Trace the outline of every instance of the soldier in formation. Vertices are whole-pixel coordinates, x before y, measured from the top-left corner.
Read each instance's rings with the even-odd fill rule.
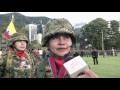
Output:
[[[34,77],[36,77],[36,72],[40,63],[42,56],[41,54],[40,56],[39,50],[41,47],[37,40],[35,40],[35,42],[32,46],[32,50],[31,57],[34,63],[33,69],[34,71]]]
[[[24,35],[19,33],[15,33],[12,37],[10,41],[9,40],[8,45],[13,47],[12,50],[7,51],[6,56],[5,54],[1,60],[0,58],[0,77],[3,78],[32,78],[33,76],[32,74],[34,70],[33,69],[33,61],[30,57],[28,53],[25,52],[26,48],[28,44],[28,38]]]

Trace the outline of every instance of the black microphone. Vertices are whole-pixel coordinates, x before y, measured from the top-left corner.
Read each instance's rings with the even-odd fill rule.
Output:
[[[67,62],[72,59],[75,58],[69,54],[65,54],[64,57],[64,61]]]

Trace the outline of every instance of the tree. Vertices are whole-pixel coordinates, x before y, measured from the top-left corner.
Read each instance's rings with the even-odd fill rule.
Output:
[[[113,20],[110,22],[111,28],[109,30],[108,34],[109,34],[110,48],[114,47],[115,48],[120,48],[120,42],[119,37],[120,39],[120,34],[118,30],[119,28],[119,22],[115,20]]]
[[[85,26],[84,30],[83,31],[84,38],[87,38],[88,44],[93,44],[91,45],[97,49],[102,49],[101,45],[102,47],[102,45],[101,41],[102,43],[102,33],[101,33],[103,29],[103,37],[105,37],[107,33],[108,29],[107,28],[107,21],[105,21],[105,20],[101,18],[98,18],[92,21],[86,25]]]
[[[84,36],[82,32],[84,31],[84,27],[86,26],[83,26],[83,27],[75,29],[76,42],[76,47],[83,49],[84,47]]]

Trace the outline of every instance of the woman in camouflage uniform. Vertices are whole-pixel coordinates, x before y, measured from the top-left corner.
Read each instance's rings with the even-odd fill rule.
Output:
[[[53,19],[49,21],[48,22],[46,25],[46,31],[45,35],[44,35],[42,40],[43,42],[42,41],[42,46],[46,46],[50,50],[50,54],[49,58],[44,58],[46,59],[42,60],[39,66],[38,74],[37,77],[40,78],[69,78],[69,76],[66,72],[66,70],[63,65],[65,63],[64,59],[64,55],[69,54],[72,46],[76,43],[75,35],[74,34],[74,30],[72,26],[69,22],[69,21],[63,18],[59,19]],[[85,78],[83,77],[98,77],[90,70],[86,70],[84,75],[79,76],[77,76],[81,78],[81,77]]]
[[[0,72],[2,73],[1,76],[3,78],[31,78],[32,76],[32,65],[33,65],[29,55],[25,52],[27,44],[28,44],[28,40],[27,37],[22,34],[18,33],[15,33],[12,37],[10,41],[8,43],[9,46],[13,45],[11,46],[13,46],[13,50],[9,50],[7,54],[2,57],[4,58],[0,59],[0,67],[3,69]]]

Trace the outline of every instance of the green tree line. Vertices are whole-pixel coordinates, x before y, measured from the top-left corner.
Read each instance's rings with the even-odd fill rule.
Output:
[[[85,49],[85,46],[88,46],[89,49],[89,45],[93,45],[91,46],[93,47],[100,50],[102,49],[102,31],[103,33],[103,41],[105,50],[110,50],[113,46],[116,49],[120,49],[120,32],[118,31],[119,29],[119,21],[114,20],[110,21],[110,27],[108,27],[108,21],[105,20],[101,18],[97,18],[93,20],[79,29],[75,30],[76,32],[77,45],[78,44],[79,44],[79,48],[84,49]],[[87,39],[86,41],[84,40]]]

